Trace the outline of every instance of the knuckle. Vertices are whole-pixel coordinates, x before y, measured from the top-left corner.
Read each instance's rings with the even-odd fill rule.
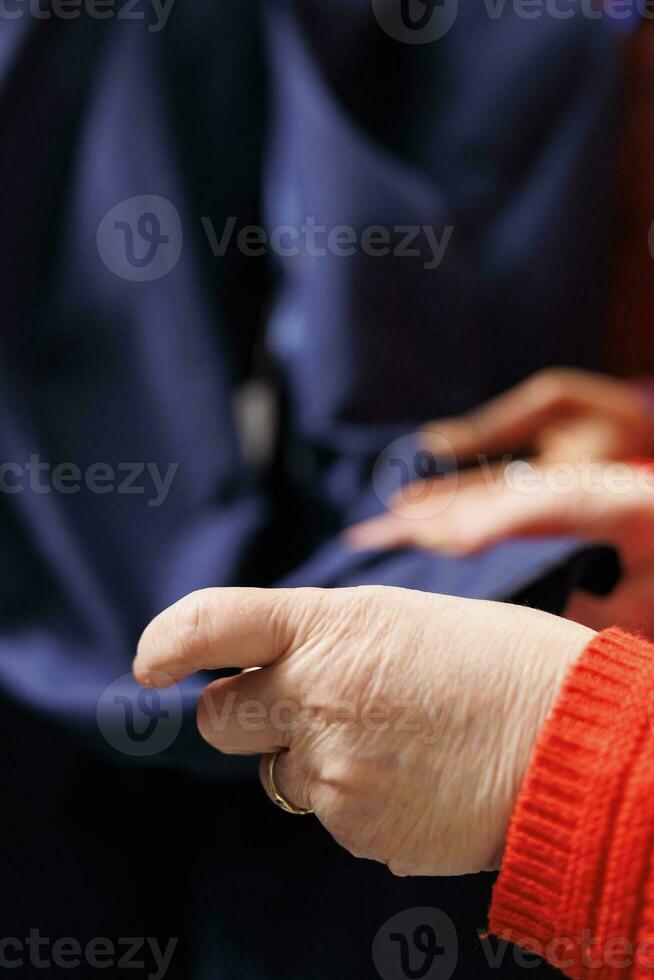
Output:
[[[356,836],[358,844],[361,842],[362,830],[357,815],[359,814],[358,797],[353,786],[349,786],[341,782],[337,783],[330,779],[326,779],[321,769],[316,772],[313,782],[313,790],[316,810],[332,835],[340,839],[348,840]]]
[[[325,761],[320,770],[320,782],[331,795],[333,803],[347,806],[347,802],[356,792],[358,788],[363,789],[363,785],[361,768],[352,758],[340,758],[336,756]]]
[[[200,590],[189,594],[177,603],[175,611],[174,629],[178,644],[178,654],[182,663],[195,663],[198,657],[203,658],[208,647],[209,628],[210,618],[207,597],[205,591]]]
[[[529,379],[528,386],[531,394],[536,402],[547,404],[561,402],[569,393],[571,384],[573,380],[571,370],[564,368],[546,368],[539,371]]]
[[[402,865],[395,862],[389,862],[387,866],[392,875],[396,877],[408,877],[414,873],[416,873]]]

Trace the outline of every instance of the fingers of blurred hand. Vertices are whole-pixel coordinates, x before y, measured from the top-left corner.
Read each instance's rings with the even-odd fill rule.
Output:
[[[273,770],[274,783],[278,793],[290,804],[300,809],[314,809],[312,799],[311,778],[306,765],[293,751],[282,751],[277,756]],[[275,802],[269,783],[268,768],[271,754],[266,754],[261,760],[259,770],[260,779],[265,792],[271,801]]]
[[[495,456],[534,447],[540,432],[563,414],[593,411],[601,413],[631,414],[638,411],[636,395],[626,383],[604,376],[566,368],[554,368],[539,372],[471,412],[458,418],[438,420],[426,427],[425,438],[428,447],[430,432],[437,433],[440,440],[447,439],[460,461],[471,461],[477,454]]]
[[[488,521],[489,514],[483,509],[471,502],[468,514],[464,514],[460,503],[433,517],[420,518],[385,514],[350,528],[344,537],[348,545],[359,550],[394,550],[406,547],[412,547],[453,556],[466,556],[492,544],[501,533],[501,528]]]
[[[319,590],[275,590],[244,588],[214,588],[191,593],[158,615],[148,626],[141,637],[133,667],[137,679],[146,686],[165,687],[200,669],[265,666],[284,653],[292,641],[297,624],[301,621],[312,593]],[[169,680],[162,682],[162,675]]]
[[[381,515],[353,526],[344,532],[344,540],[347,545],[357,550],[392,550],[410,546],[416,544],[419,537],[419,530],[414,526],[415,522],[397,516],[389,513]]]
[[[436,512],[440,512],[456,494],[473,488],[490,489],[501,487],[503,479],[502,472],[504,467],[500,464],[484,464],[484,465],[444,476],[412,481],[398,489],[388,500],[388,510],[401,516],[431,516]]]
[[[558,463],[564,461],[575,463],[585,460],[607,460],[622,459],[630,455],[637,455],[651,443],[643,427],[635,420],[612,414],[593,411],[583,415],[578,414],[556,425],[544,428],[538,438],[539,460],[544,465]]]
[[[583,531],[584,498],[578,493],[557,494],[544,486],[534,492],[520,492],[505,482],[494,490],[479,484],[459,490],[454,500],[440,513],[422,518],[419,507],[405,506],[400,514],[385,514],[356,526],[348,531],[346,540],[351,546],[361,549],[392,549],[409,546],[450,555],[464,556],[470,555],[499,542],[520,536],[530,537]],[[532,467],[530,472],[536,480],[539,472]]]
[[[460,460],[467,461],[477,454],[495,455],[527,448],[532,445],[534,436],[559,408],[564,395],[562,385],[551,376],[538,374],[532,376],[511,389],[458,419],[435,421],[426,431],[427,439],[431,430],[438,432],[441,437],[448,440]]]
[[[258,754],[275,752],[289,746],[294,732],[301,723],[301,704],[284,694],[279,674],[272,667],[243,673],[238,676],[219,680],[209,685],[203,692],[198,705],[197,718],[198,728],[202,737],[211,745],[225,754]]]

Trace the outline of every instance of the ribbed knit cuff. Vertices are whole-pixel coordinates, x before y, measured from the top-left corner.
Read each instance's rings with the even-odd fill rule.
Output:
[[[537,953],[574,979],[611,980],[654,977],[654,645],[613,628],[595,637],[571,670],[541,734],[513,814],[500,875],[494,891],[489,924],[490,932]]]

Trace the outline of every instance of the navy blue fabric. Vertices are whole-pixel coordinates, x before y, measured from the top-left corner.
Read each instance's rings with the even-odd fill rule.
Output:
[[[141,935],[182,936],[170,978],[375,975],[369,951],[376,930],[395,910],[436,904],[456,917],[464,949],[457,976],[482,967],[472,928],[482,923],[489,882],[400,882],[348,858],[310,821],[300,827],[272,810],[257,788],[252,764],[211,755],[194,733],[192,708],[202,680],[186,683],[183,732],[168,752],[136,763],[107,744],[97,728],[96,707],[107,686],[128,671],[139,633],[154,613],[193,589],[215,585],[340,585],[376,582],[469,596],[511,598],[558,569],[567,589],[581,573],[575,541],[516,543],[464,562],[414,553],[352,555],[337,539],[343,526],[384,506],[369,488],[373,462],[388,443],[430,417],[463,410],[548,363],[597,367],[600,345],[617,84],[615,35],[602,22],[523,20],[463,8],[452,32],[436,44],[411,49],[387,38],[364,3],[268,3],[262,17],[255,2],[184,0],[159,34],[136,21],[1,22],[5,68],[0,110],[0,296],[0,459],[25,465],[34,454],[53,465],[147,461],[178,466],[170,494],[159,508],[131,494],[0,494],[0,674],[3,764],[8,774],[3,841],[3,935]],[[319,224],[455,226],[449,250],[439,269],[424,269],[424,258],[248,258],[232,248],[222,260],[212,257],[200,219],[204,214],[220,229],[231,214],[245,224]],[[181,214],[185,243],[175,269],[154,283],[121,281],[101,260],[95,238],[104,213],[125,198],[146,194],[163,195]],[[263,347],[280,397],[280,432],[272,466],[262,472],[247,465],[233,406]]]

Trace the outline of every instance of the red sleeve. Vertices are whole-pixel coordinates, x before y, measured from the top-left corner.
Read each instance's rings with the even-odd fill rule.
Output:
[[[542,731],[513,815],[500,875],[494,891],[490,917],[490,931],[544,957],[574,980],[637,980],[654,978],[654,645],[613,628],[596,636],[571,670],[557,702]]]

